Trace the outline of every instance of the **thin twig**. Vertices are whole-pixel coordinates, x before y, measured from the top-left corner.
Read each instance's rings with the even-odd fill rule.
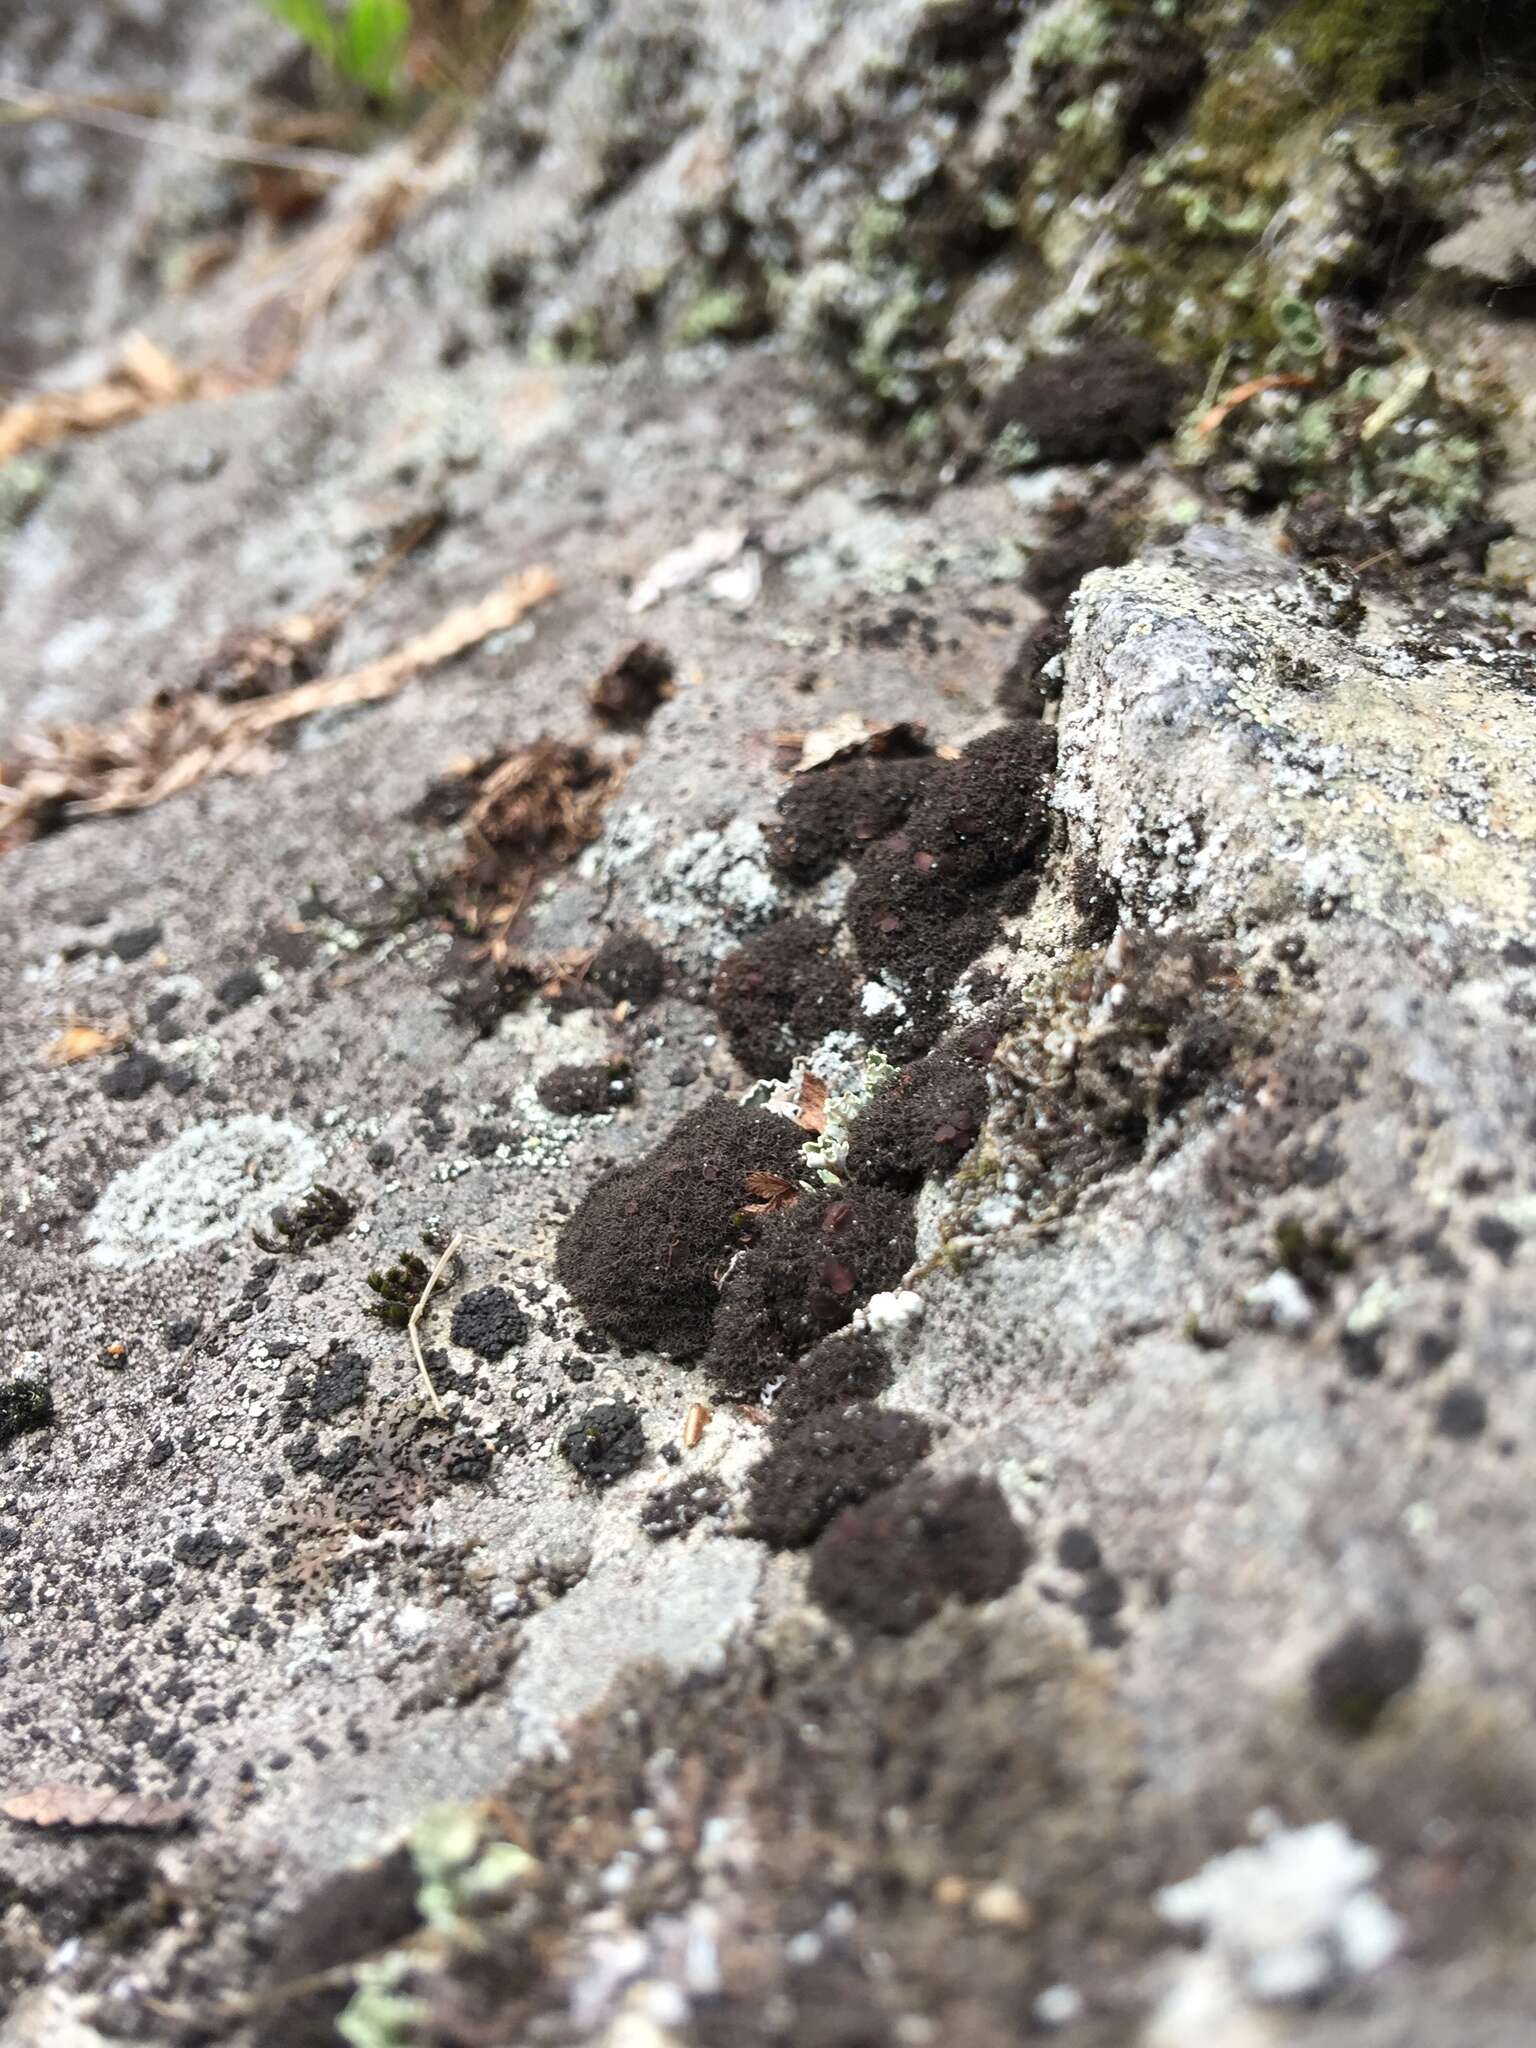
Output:
[[[190,123],[137,113],[126,107],[87,98],[45,92],[8,80],[0,80],[0,102],[18,109],[19,118],[66,120],[134,141],[173,146],[222,161],[303,172],[337,180],[355,174],[362,159],[340,151],[261,143],[246,138],[226,136]],[[425,171],[401,171],[402,182],[428,184]]]
[[[440,1417],[444,1411],[428,1369],[418,1334],[418,1326],[423,1313],[445,1270],[466,1244],[479,1244],[511,1256],[514,1249],[480,1232],[456,1230],[432,1270],[411,1312],[407,1325],[407,1331],[420,1377],[432,1404],[434,1413]]]
[[[407,1332],[419,1374],[435,1414],[441,1418],[443,1412],[442,1404],[428,1370],[418,1333],[419,1322],[443,1272],[456,1256],[463,1240],[463,1233],[455,1232],[433,1268],[411,1311],[407,1325]]]

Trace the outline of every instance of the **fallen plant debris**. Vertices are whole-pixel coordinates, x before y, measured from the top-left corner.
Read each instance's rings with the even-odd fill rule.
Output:
[[[693,540],[662,555],[636,583],[627,600],[627,609],[633,616],[653,607],[662,597],[683,588],[711,572],[720,570],[732,563],[746,545],[749,535],[746,526],[737,525],[702,530]]]
[[[0,852],[55,831],[76,818],[143,810],[214,775],[267,773],[279,758],[269,744],[271,737],[318,712],[380,702],[396,694],[407,682],[513,625],[559,588],[552,571],[537,566],[510,577],[481,599],[454,608],[433,626],[382,658],[337,675],[320,677],[252,702],[222,703],[195,687],[161,694],[110,727],[73,726],[20,742],[0,764]]]
[[[0,1800],[0,1812],[14,1822],[41,1829],[76,1831],[112,1828],[141,1831],[170,1831],[188,1824],[193,1811],[186,1803],[153,1795],[125,1792],[109,1786],[88,1787],[65,1783],[46,1783],[6,1793]]]
[[[0,409],[0,465],[23,453],[46,449],[74,436],[95,433],[193,399],[226,396],[232,388],[226,380],[186,370],[149,337],[135,330],[121,342],[116,363],[103,375],[81,387],[29,394]]]
[[[826,1130],[828,1090],[826,1082],[808,1071],[802,1075],[799,1091],[799,1104],[795,1122],[803,1129],[813,1134],[819,1134]]]
[[[745,1176],[746,1191],[755,1199],[743,1207],[742,1214],[756,1216],[773,1214],[794,1204],[799,1198],[801,1191],[797,1184],[778,1174],[754,1171]]]
[[[1317,381],[1315,377],[1298,373],[1272,373],[1243,381],[1227,392],[1200,417],[1196,424],[1196,431],[1204,437],[1215,433],[1233,412],[1264,392],[1280,389],[1314,389]]]
[[[858,714],[849,712],[823,726],[797,734],[781,734],[783,742],[798,744],[799,752],[790,772],[800,776],[834,762],[864,757],[921,758],[931,753],[925,739],[925,726],[907,721],[874,726]]]
[[[52,1065],[68,1065],[77,1063],[116,1049],[126,1041],[128,1034],[126,1027],[116,1026],[105,1029],[71,1018],[57,1037],[44,1048],[44,1058]]]
[[[5,121],[66,121],[158,146],[173,146],[222,162],[292,172],[329,181],[356,175],[358,160],[354,155],[310,146],[286,146],[257,137],[231,136],[167,116],[160,95],[119,93],[84,95],[44,91],[9,80],[0,81],[0,104],[9,108]]]
[[[309,332],[363,257],[389,240],[436,187],[429,167],[440,158],[459,123],[459,111],[444,100],[428,112],[416,129],[378,159],[361,161],[354,181],[338,190],[326,212],[304,231],[274,250],[256,243],[239,262],[245,274],[230,278],[229,312],[210,352],[233,390],[256,388],[279,381],[296,362]]]
[[[601,757],[584,745],[540,737],[531,744],[473,767],[461,778],[470,801],[463,817],[464,854],[445,882],[446,913],[463,932],[484,942],[484,956],[501,968],[511,961],[508,934],[542,875],[570,861],[595,835],[601,813],[623,779],[624,766]]]

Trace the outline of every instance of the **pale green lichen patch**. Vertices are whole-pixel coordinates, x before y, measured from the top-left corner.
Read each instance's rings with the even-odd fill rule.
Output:
[[[1377,522],[1410,559],[1429,554],[1478,513],[1490,484],[1492,463],[1484,422],[1446,389],[1428,361],[1404,356],[1391,365],[1356,370],[1334,390],[1315,395],[1304,388],[1280,388],[1263,394],[1215,434],[1185,433],[1182,452],[1208,464],[1222,489],[1263,502],[1323,489],[1349,514]]]

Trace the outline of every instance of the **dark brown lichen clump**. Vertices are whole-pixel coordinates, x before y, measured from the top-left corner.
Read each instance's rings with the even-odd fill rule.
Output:
[[[866,847],[902,823],[933,766],[930,755],[861,755],[833,762],[795,777],[779,800],[777,822],[767,829],[768,861],[772,867],[796,885],[814,884],[843,859],[856,858]]]
[[[663,701],[672,694],[674,666],[666,651],[650,641],[634,642],[616,658],[593,685],[588,698],[600,721],[614,730],[637,731],[645,726]]]
[[[1059,614],[1052,613],[1028,627],[1000,683],[994,701],[1008,717],[1038,719],[1051,699],[1060,696],[1060,683],[1055,667],[1069,644],[1069,632]]]
[[[913,1193],[927,1176],[948,1174],[979,1136],[989,1101],[984,1066],[973,1056],[941,1047],[908,1067],[883,1089],[851,1126],[846,1166],[853,1179]]]
[[[865,1331],[845,1331],[821,1341],[795,1361],[774,1399],[770,1419],[775,1435],[781,1436],[811,1416],[829,1409],[872,1400],[887,1388],[893,1375],[888,1357],[876,1339]]]
[[[42,1382],[28,1377],[16,1377],[0,1386],[0,1448],[8,1445],[21,1436],[46,1427],[54,1421],[55,1409],[51,1390]]]
[[[896,1286],[915,1258],[915,1232],[910,1201],[890,1191],[849,1185],[826,1199],[808,1195],[764,1220],[759,1238],[736,1263],[724,1285],[707,1366],[712,1383],[721,1394],[738,1399],[754,1398],[812,1344],[845,1326],[870,1295]]]
[[[800,1132],[787,1119],[716,1098],[683,1118],[644,1160],[612,1170],[590,1189],[560,1234],[556,1260],[558,1277],[597,1328],[625,1345],[655,1349],[677,1358],[694,1357],[707,1346],[719,1296],[719,1275],[730,1254],[750,1239],[748,1174],[767,1173],[790,1179],[800,1170]]]
[[[1200,942],[1121,928],[1102,955],[1073,962],[1027,1006],[1024,1020],[999,1047],[995,1067],[1010,1151],[1034,1214],[1064,1214],[1074,1206],[1088,1187],[1137,1158],[1155,1131],[1225,1078],[1246,1024],[1236,977],[1220,952]]]
[[[651,1493],[640,1510],[640,1526],[653,1541],[662,1541],[688,1532],[702,1521],[721,1515],[727,1506],[727,1495],[718,1481],[706,1475],[684,1478]]]
[[[830,1033],[849,1028],[853,1014],[850,970],[837,954],[835,932],[811,919],[791,916],[772,925],[724,961],[715,980],[713,997],[716,1015],[735,1056],[751,1075],[769,1078],[786,1078],[796,1055],[808,1051]]]
[[[1423,1663],[1423,1639],[1417,1630],[1408,1627],[1374,1628],[1358,1624],[1345,1632],[1313,1665],[1310,1684],[1312,1709],[1320,1722],[1347,1739],[1360,1739],[1371,1732],[1393,1699],[1413,1685]]]
[[[639,1412],[626,1401],[600,1403],[589,1409],[561,1435],[561,1454],[589,1487],[599,1491],[615,1484],[641,1464],[647,1448]]]
[[[848,903],[848,920],[862,965],[903,995],[906,1015],[894,1015],[887,1037],[900,1053],[920,1052],[935,1036],[952,991],[966,967],[993,939],[1004,912],[1025,907],[1048,824],[1048,804],[1055,757],[1055,731],[1035,722],[997,728],[970,743],[954,761],[938,763],[903,826],[870,849],[860,866]]]
[[[254,1241],[264,1252],[297,1254],[330,1242],[351,1224],[357,1213],[357,1204],[353,1199],[326,1185],[316,1183],[292,1210],[282,1206],[273,1211],[271,1221],[273,1237],[253,1230]]]
[[[1073,351],[1035,358],[996,394],[989,407],[988,423],[993,435],[1011,434],[1014,463],[1087,463],[1106,459],[1133,460],[1169,432],[1181,391],[1181,378],[1144,343],[1134,340],[1095,342]]]
[[[658,948],[638,933],[613,932],[601,943],[586,972],[582,986],[615,1004],[623,1002],[637,1010],[655,999],[665,986],[666,964]]]
[[[535,1092],[541,1105],[558,1115],[574,1117],[608,1113],[632,1099],[633,1087],[627,1061],[612,1060],[583,1064],[557,1066],[538,1081]]]
[[[1102,503],[1088,506],[1073,505],[1058,516],[1052,536],[1032,552],[1023,577],[1024,587],[1058,618],[1084,578],[1094,570],[1123,566],[1135,552],[1136,524],[1124,507]]]
[[[974,1604],[1000,1596],[1018,1582],[1029,1560],[1030,1549],[994,1480],[970,1474],[947,1482],[919,1475],[863,1504],[843,1510],[819,1537],[812,1559],[808,1586],[812,1596],[830,1615],[849,1626],[891,1635],[907,1634],[937,1614],[948,1599]]]
[[[927,1422],[904,1412],[865,1403],[815,1416],[783,1435],[749,1475],[749,1511],[752,1533],[775,1549],[794,1549],[810,1545],[841,1509],[856,1505],[903,1478],[930,1450],[933,1435]]]

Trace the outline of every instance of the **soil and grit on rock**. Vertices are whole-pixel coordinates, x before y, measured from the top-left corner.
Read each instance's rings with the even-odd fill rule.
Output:
[[[256,0],[0,9],[0,552],[0,2048],[1013,2048],[1526,2048],[1536,2017],[1536,332],[1532,326],[1536,33],[1493,0],[732,0],[417,0],[397,92],[365,99]]]

